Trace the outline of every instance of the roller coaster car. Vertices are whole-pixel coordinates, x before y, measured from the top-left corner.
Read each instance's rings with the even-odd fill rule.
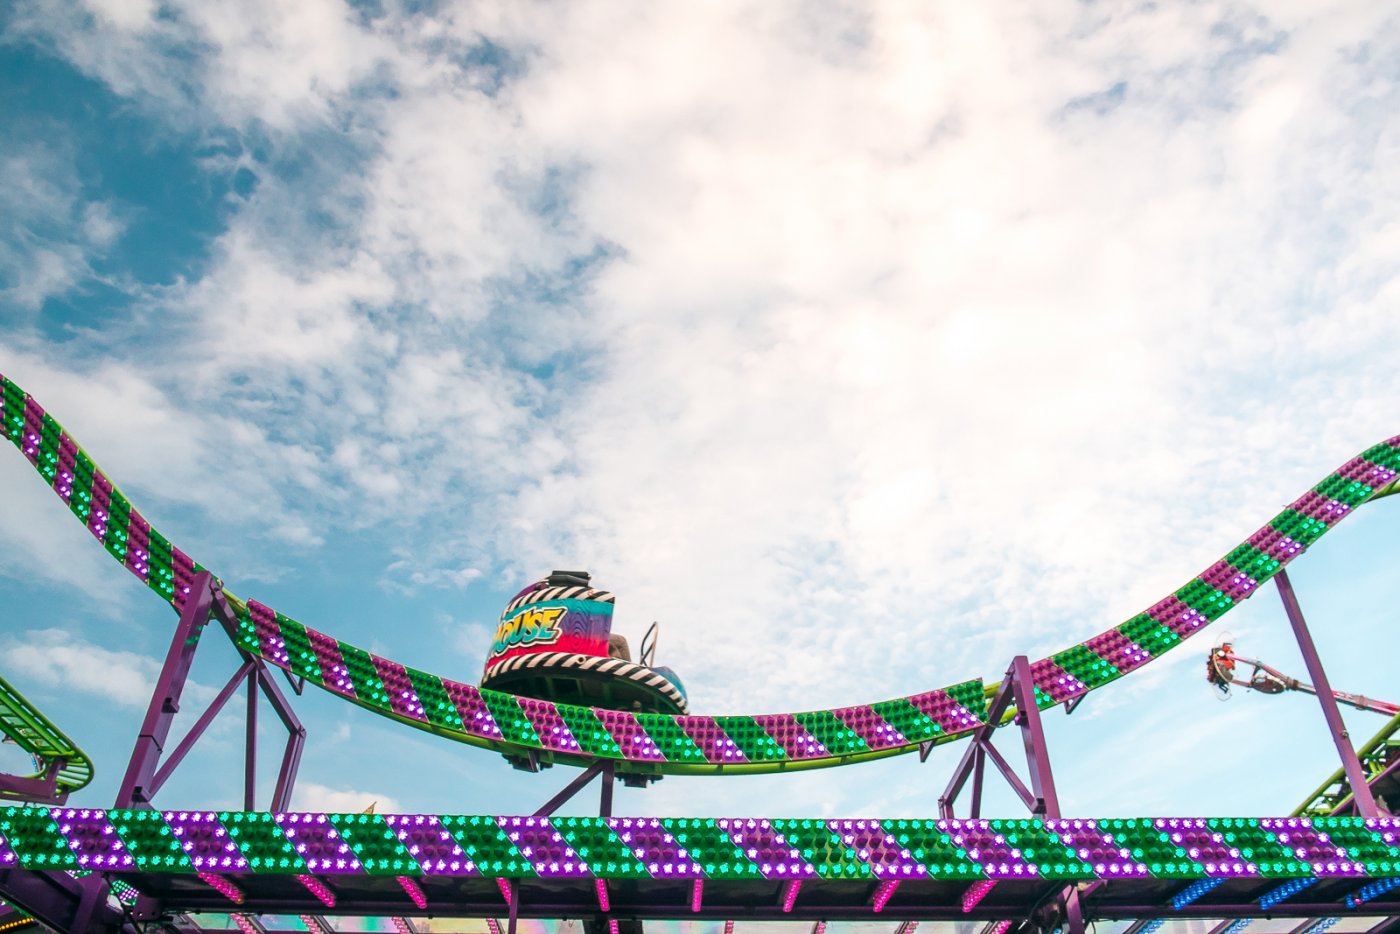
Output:
[[[555,702],[637,712],[684,714],[688,710],[686,693],[678,676],[669,668],[653,665],[658,627],[654,622],[642,640],[640,659],[633,661],[626,638],[610,631],[615,595],[592,588],[588,572],[553,571],[549,576],[526,587],[513,598],[502,613],[481,682],[481,687]]]

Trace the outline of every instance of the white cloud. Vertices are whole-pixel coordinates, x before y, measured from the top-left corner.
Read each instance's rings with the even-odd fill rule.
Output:
[[[298,782],[293,794],[292,808],[299,811],[341,813],[360,813],[373,805],[376,813],[385,814],[403,813],[404,809],[396,798],[382,793],[330,787],[312,782]]]
[[[127,651],[107,649],[63,630],[41,629],[7,635],[5,656],[7,668],[22,674],[27,681],[82,694],[94,695],[121,706],[140,709],[148,704],[161,667],[160,659]],[[187,682],[184,695],[190,703],[206,703],[214,697],[214,692],[193,682]]]
[[[86,197],[66,140],[49,145],[28,140],[8,143],[0,153],[0,167],[8,182],[0,197],[0,300],[33,312],[51,297],[66,295],[94,276],[92,261],[106,253],[126,227],[114,203]]]

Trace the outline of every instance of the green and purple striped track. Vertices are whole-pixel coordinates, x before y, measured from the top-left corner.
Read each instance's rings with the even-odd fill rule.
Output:
[[[1400,875],[1400,818],[1147,818],[1123,819],[806,819],[464,816],[126,810],[8,807],[0,809],[0,868],[180,874],[454,877],[496,879],[549,878],[756,880],[879,880],[1312,879],[1384,879]]]
[[[646,775],[775,771],[840,765],[914,750],[924,743],[940,743],[968,734],[984,723],[989,688],[977,679],[907,697],[838,709],[776,714],[719,716],[640,714],[558,704],[487,690],[407,667],[311,629],[255,601],[229,599],[239,618],[237,638],[242,648],[353,703],[417,728],[516,757],[576,763],[614,759],[620,771]],[[1247,540],[1186,585],[1123,624],[1031,666],[1040,707],[1054,706],[1109,683],[1168,651],[1242,601],[1354,509],[1394,482],[1400,467],[1400,436],[1368,449],[1315,486]],[[154,530],[38,402],[1,376],[0,419],[6,435],[74,514],[119,562],[179,611],[201,566]]]
[[[55,793],[66,794],[82,788],[91,782],[94,768],[88,756],[31,703],[0,676],[0,733],[12,740],[16,745],[36,759],[36,772],[29,779],[35,781],[44,779],[49,769],[56,767],[54,786]],[[8,797],[4,789],[0,787],[0,797]]]

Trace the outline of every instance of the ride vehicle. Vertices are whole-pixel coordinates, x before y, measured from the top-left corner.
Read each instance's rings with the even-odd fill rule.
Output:
[[[588,571],[556,571],[521,590],[503,610],[486,663],[480,687],[555,702],[635,712],[682,714],[688,713],[687,695],[680,679],[672,669],[654,664],[659,626],[654,621],[642,639],[639,657],[634,661],[626,638],[611,631],[615,599],[613,593],[593,588]]]

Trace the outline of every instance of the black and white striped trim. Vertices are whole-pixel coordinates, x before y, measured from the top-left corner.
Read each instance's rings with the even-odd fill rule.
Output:
[[[502,615],[511,613],[523,606],[541,602],[570,599],[585,600],[615,605],[615,597],[612,593],[585,587],[571,586],[573,587],[547,587],[521,594],[509,603]]]
[[[489,666],[480,686],[487,688],[491,680],[505,674],[520,671],[539,670],[541,674],[551,673],[586,672],[627,680],[643,685],[661,695],[677,706],[682,714],[688,711],[685,695],[665,676],[648,667],[616,658],[574,653],[554,652],[518,655]]]

